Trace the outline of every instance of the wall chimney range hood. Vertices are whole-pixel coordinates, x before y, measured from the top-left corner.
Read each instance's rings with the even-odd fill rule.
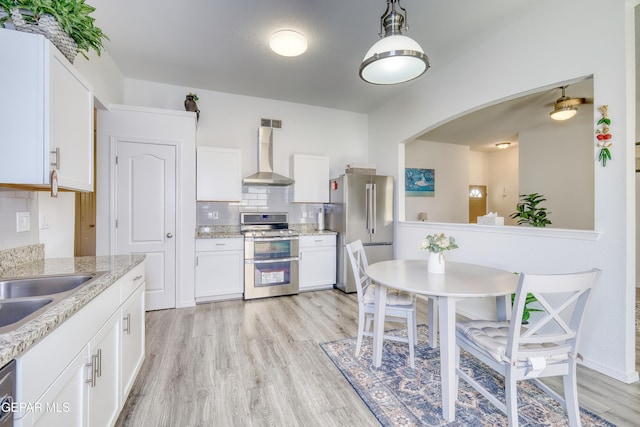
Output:
[[[294,183],[293,179],[284,176],[273,172],[273,128],[261,126],[258,131],[258,172],[245,178],[242,184],[257,186],[257,185],[284,186],[290,185]]]

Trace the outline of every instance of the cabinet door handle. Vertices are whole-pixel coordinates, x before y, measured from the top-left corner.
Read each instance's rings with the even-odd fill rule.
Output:
[[[130,329],[131,323],[131,313],[128,313],[123,319],[124,322],[126,322],[126,327],[124,327],[123,331],[127,333],[127,335],[130,335],[131,331],[131,327]]]
[[[97,367],[96,371],[97,377],[101,377],[101,373],[102,357],[101,349],[99,348],[96,355],[97,357]]]
[[[89,374],[92,376],[86,380],[85,383],[91,384],[91,387],[95,387],[96,385],[97,374],[96,370],[98,362],[98,354],[93,354],[91,358],[90,362],[85,365],[89,370]]]
[[[55,170],[56,169],[60,169],[60,148],[56,146],[55,150],[49,152],[56,157],[54,162],[50,162],[50,166],[53,166]]]
[[[142,279],[143,275],[139,275],[133,278],[133,280],[134,282],[139,280]]]

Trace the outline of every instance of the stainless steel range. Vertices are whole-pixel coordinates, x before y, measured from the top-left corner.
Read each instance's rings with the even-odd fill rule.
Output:
[[[246,212],[240,214],[240,228],[244,238],[244,256],[245,268],[244,299],[250,299],[286,295],[297,294],[299,290],[298,265],[299,261],[299,237],[296,232],[288,228],[288,213],[254,213]]]

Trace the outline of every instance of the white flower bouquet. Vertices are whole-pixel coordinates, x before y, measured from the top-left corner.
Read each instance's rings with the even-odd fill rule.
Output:
[[[426,238],[421,241],[419,248],[423,250],[429,251],[435,253],[441,253],[445,251],[454,249],[459,247],[456,243],[456,241],[454,237],[447,236],[443,233],[439,234],[435,234],[426,236]]]

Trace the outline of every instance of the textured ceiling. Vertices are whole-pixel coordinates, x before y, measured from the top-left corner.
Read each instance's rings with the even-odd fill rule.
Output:
[[[96,23],[110,38],[105,46],[125,77],[161,82],[169,84],[280,100],[364,113],[372,111],[388,97],[410,87],[416,82],[386,87],[367,84],[359,79],[358,68],[366,51],[377,40],[380,18],[386,7],[385,0],[237,0],[224,2],[209,0],[88,0],[97,9],[94,13]],[[404,0],[401,4],[408,12],[406,34],[420,43],[430,59],[433,68],[445,63],[462,50],[469,49],[491,29],[521,12],[528,2],[524,0]],[[294,58],[279,57],[268,49],[268,40],[271,34],[279,29],[293,29],[305,34],[309,42],[309,49],[304,55]]]

